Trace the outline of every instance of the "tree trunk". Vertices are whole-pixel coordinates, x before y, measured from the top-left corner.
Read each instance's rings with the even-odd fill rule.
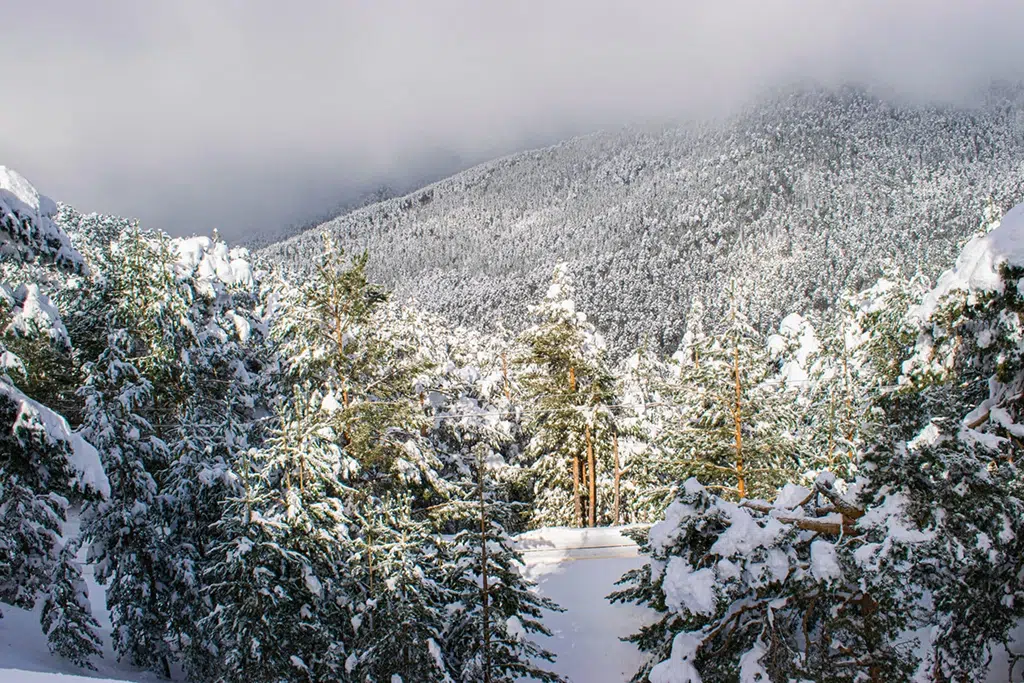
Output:
[[[596,527],[597,503],[596,472],[596,461],[591,429],[588,424],[585,429],[585,435],[587,447],[589,486],[588,496],[589,500],[589,527]]]
[[[584,527],[584,518],[581,495],[581,460],[578,454],[573,454],[573,485],[575,509],[575,515],[577,526]],[[570,393],[575,393],[577,385],[575,368],[570,365],[569,372],[569,389]]]
[[[481,563],[482,591],[483,667],[483,683],[490,683],[490,660],[489,643],[490,639],[489,620],[488,557],[487,538],[487,526],[484,484],[484,459],[481,458],[478,467],[478,480],[480,504]]]
[[[617,431],[613,431],[613,447],[614,469],[614,523],[617,527],[620,523],[620,482],[621,474],[619,458]]]
[[[845,337],[844,339],[843,370],[844,378],[845,398],[847,425],[848,428],[846,436],[848,442],[849,454],[849,459],[852,463],[854,456],[853,440],[855,435],[855,428],[853,414],[852,391],[850,385],[845,345]]]
[[[581,462],[579,457],[574,455],[573,458],[573,488],[575,512],[575,522],[578,527],[583,527],[583,510],[582,506],[580,481],[581,475]]]
[[[741,386],[739,364],[739,343],[737,339],[734,349],[734,364],[733,369],[734,373],[735,393],[734,417],[735,423],[735,440],[737,487],[738,492],[741,499],[746,497],[746,485],[742,446],[742,415]]]

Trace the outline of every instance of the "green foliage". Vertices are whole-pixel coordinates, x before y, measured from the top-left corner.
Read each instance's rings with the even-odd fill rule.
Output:
[[[662,387],[663,394],[672,401],[661,437],[662,466],[670,481],[680,482],[694,475],[710,487],[737,497],[770,497],[777,487],[794,478],[801,466],[801,443],[794,437],[799,417],[791,397],[774,377],[776,368],[769,357],[764,339],[747,320],[741,308],[737,292],[733,291],[730,313],[719,334],[693,336],[678,355],[678,374]]]
[[[524,401],[529,407],[527,426],[533,436],[528,448],[535,483],[534,524],[582,526],[588,522],[585,511],[596,505],[595,516],[603,521],[608,519],[608,478],[612,468],[612,438],[615,433],[615,420],[609,407],[614,401],[615,380],[606,366],[604,343],[584,314],[577,312],[572,298],[573,290],[566,266],[556,267],[553,281],[543,301],[533,309],[537,324],[522,334],[521,342],[527,351],[517,359]],[[592,449],[597,463],[597,477],[604,479],[597,492],[598,500],[592,502],[587,485],[588,461]]]

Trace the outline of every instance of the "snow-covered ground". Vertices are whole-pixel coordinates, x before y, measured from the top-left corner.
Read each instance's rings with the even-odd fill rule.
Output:
[[[527,576],[538,583],[538,591],[558,602],[565,612],[545,615],[545,623],[552,631],[552,637],[540,639],[540,644],[556,654],[557,658],[551,668],[575,683],[621,683],[629,680],[639,667],[643,658],[633,645],[618,640],[634,632],[651,618],[651,612],[631,605],[613,605],[603,598],[617,588],[614,584],[627,571],[645,563],[633,542],[621,534],[618,528],[575,529],[557,528],[533,531],[519,537],[518,545],[524,554]]]
[[[117,681],[132,681],[138,683],[153,683],[164,680],[153,674],[136,669],[125,663],[118,662],[112,648],[110,634],[110,620],[106,605],[104,589],[95,582],[92,565],[83,564],[83,572],[94,614],[101,627],[100,633],[104,645],[103,658],[94,660],[97,671],[84,670],[51,654],[40,627],[39,606],[30,612],[5,605],[1,606],[3,617],[0,621],[0,683],[75,683]],[[72,514],[65,529],[67,535],[76,535],[78,531],[78,518]],[[86,553],[83,549],[79,559]]]
[[[81,683],[101,681],[131,681],[139,683],[152,683],[163,680],[153,674],[137,670],[125,663],[118,663],[111,647],[109,616],[105,607],[104,590],[94,582],[91,566],[85,565],[83,569],[94,613],[101,626],[101,636],[104,642],[103,658],[94,661],[97,670],[93,672],[80,669],[72,664],[52,655],[49,651],[39,623],[39,609],[28,611],[15,608],[6,605],[2,607],[3,617],[0,621],[0,683]]]

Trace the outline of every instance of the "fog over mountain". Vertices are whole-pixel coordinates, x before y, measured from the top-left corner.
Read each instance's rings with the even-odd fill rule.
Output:
[[[549,143],[596,129],[720,115],[773,87],[806,80],[829,84],[854,81],[916,101],[960,101],[993,79],[1018,79],[1024,68],[1024,46],[1017,33],[1024,20],[1024,5],[1014,0],[891,1],[733,0],[713,3],[655,0],[638,5],[613,2],[479,3],[467,1],[306,2],[296,9],[266,0],[242,3],[105,1],[86,5],[68,0],[4,3],[0,42],[7,86],[0,95],[0,159],[80,209],[138,216],[146,224],[181,234],[217,229],[234,239],[309,221],[375,187],[435,179],[497,155]]]

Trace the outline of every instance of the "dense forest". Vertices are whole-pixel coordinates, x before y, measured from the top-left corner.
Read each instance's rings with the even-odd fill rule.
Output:
[[[793,116],[781,127],[774,109],[728,134],[737,155],[689,167],[671,208],[642,193],[710,149],[676,131],[678,147],[661,149],[662,137],[596,137],[501,161],[425,190],[412,208],[392,199],[257,254],[208,237],[173,238],[129,220],[58,206],[11,169],[0,172],[0,605],[37,610],[42,631],[55,655],[90,668],[103,649],[82,577],[87,563],[104,589],[116,655],[158,674],[198,681],[354,681],[383,683],[560,680],[543,645],[546,615],[560,609],[524,577],[514,535],[540,527],[629,525],[649,561],[623,577],[609,601],[646,606],[655,617],[629,639],[647,657],[636,683],[790,681],[982,681],[997,650],[1018,663],[1012,632],[1024,617],[1024,495],[1020,475],[1024,373],[1024,207],[1018,153],[1022,140],[1012,90],[975,112],[934,110],[910,115],[857,92],[792,96]],[[462,182],[460,205],[474,211],[472,178],[522,187],[520,213],[494,217],[495,234],[424,213]],[[614,149],[644,150],[648,165],[610,180],[624,202],[580,198],[555,211],[578,211],[569,231],[551,231],[527,218],[536,191],[571,197],[609,167],[630,168]],[[490,319],[466,328],[393,295],[446,257],[481,275],[449,288],[443,312]],[[504,266],[464,246],[460,234],[485,244],[501,232],[509,248]],[[389,227],[363,235],[374,250],[354,249],[344,230],[386,217]],[[607,145],[613,161],[579,161],[578,147]],[[533,183],[503,173],[535,163],[546,168]],[[656,213],[596,215],[630,200]],[[554,159],[564,161],[563,186],[548,186]],[[675,236],[632,239],[656,223]],[[696,203],[684,193],[721,185]],[[458,268],[423,286],[441,288]],[[530,294],[520,322],[511,312]],[[749,220],[731,223],[741,205]]]
[[[798,312],[820,325],[842,292],[867,288],[881,276],[933,278],[955,258],[960,243],[970,237],[989,202],[1005,212],[1024,196],[1024,90],[1017,86],[993,87],[973,106],[924,106],[857,88],[829,89],[798,88],[760,100],[726,120],[603,132],[489,162],[415,192],[340,216],[311,231],[263,249],[264,254],[294,270],[308,272],[326,229],[344,249],[371,252],[370,275],[393,290],[398,300],[490,332],[520,331],[529,324],[528,307],[542,295],[556,263],[565,262],[577,283],[579,302],[621,355],[643,344],[664,354],[673,354],[686,330],[692,299],[704,301],[703,314],[716,321],[729,309],[723,293],[733,278],[749,283],[747,315],[762,331],[776,327],[788,313]]]
[[[817,329],[802,315],[788,315],[774,334],[761,334],[748,316],[749,292],[737,281],[722,292],[728,311],[715,325],[693,323],[670,358],[639,348],[614,365],[606,342],[576,305],[570,269],[558,266],[524,333],[508,341],[446,326],[424,313],[394,305],[367,277],[367,255],[348,256],[325,235],[314,274],[299,281],[213,238],[173,239],[129,221],[58,207],[13,172],[3,171],[3,449],[0,464],[0,598],[12,606],[42,604],[41,625],[55,653],[88,667],[100,648],[81,579],[81,558],[94,564],[107,592],[118,655],[167,675],[176,666],[194,680],[478,681],[559,678],[539,664],[549,656],[530,636],[544,633],[543,612],[558,607],[535,594],[521,574],[510,533],[539,526],[638,523],[650,564],[626,576],[612,600],[645,603],[664,616],[633,638],[651,657],[636,681],[734,681],[739,669],[746,680],[891,680],[889,671],[931,680],[977,680],[1021,616],[1022,493],[1016,467],[1024,427],[1019,425],[1024,209],[981,220],[955,267],[936,283],[887,279],[837,300],[834,321]],[[63,533],[71,516],[80,520],[80,534]]]

